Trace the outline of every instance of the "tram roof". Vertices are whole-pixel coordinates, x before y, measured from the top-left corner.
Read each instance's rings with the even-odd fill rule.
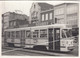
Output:
[[[29,27],[19,28],[7,29],[4,31],[14,31],[25,30],[36,29],[40,29],[53,28],[65,28],[66,26],[66,24],[54,24],[50,25],[38,26]]]

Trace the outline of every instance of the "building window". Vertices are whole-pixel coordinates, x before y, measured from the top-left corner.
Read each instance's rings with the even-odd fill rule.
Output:
[[[67,6],[67,14],[77,13],[78,9],[77,5],[71,5]]]
[[[62,18],[58,19],[57,18],[57,23],[62,24],[64,23],[64,19]]]
[[[13,22],[14,26],[16,26],[16,21]]]
[[[59,8],[54,10],[54,15],[57,15],[64,14],[64,8]]]
[[[52,13],[50,13],[50,20],[52,20]]]
[[[77,18],[78,20],[77,15],[72,15],[67,17],[68,21],[67,19],[67,24],[72,25],[77,25],[78,23],[78,22]]]
[[[13,22],[11,20],[10,25],[11,28],[13,26]]]
[[[42,21],[44,21],[44,14],[42,14]]]
[[[45,18],[46,18],[47,21],[48,19],[48,15],[47,13]]]
[[[7,28],[8,26],[8,22],[4,22],[4,28]]]
[[[40,37],[43,38],[47,37],[47,30],[45,28],[44,30],[40,30]]]

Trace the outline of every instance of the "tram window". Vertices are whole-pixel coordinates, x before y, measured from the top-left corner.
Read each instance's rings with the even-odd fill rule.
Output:
[[[39,32],[40,31],[36,30],[33,32],[33,38],[37,38],[39,33]]]
[[[31,34],[30,36],[30,31],[26,31],[26,37],[29,38],[30,38]]]
[[[15,32],[14,31],[10,32],[12,33],[11,36],[11,38],[15,38]]]
[[[8,33],[6,34],[9,39],[10,37],[10,32],[6,32]]]
[[[63,38],[70,37],[72,36],[71,31],[72,30],[67,29],[63,29],[62,32],[62,36]]]
[[[21,36],[22,34],[22,38],[25,38],[25,30],[23,30]]]
[[[21,36],[19,34],[21,33],[18,31],[16,31],[16,38],[19,38]]]
[[[4,35],[5,39],[6,38],[6,34],[7,32],[5,30]]]
[[[62,38],[66,38],[66,37],[63,29],[62,32]]]
[[[45,28],[44,30],[40,30],[40,37],[42,38],[43,37],[47,37],[47,30]]]

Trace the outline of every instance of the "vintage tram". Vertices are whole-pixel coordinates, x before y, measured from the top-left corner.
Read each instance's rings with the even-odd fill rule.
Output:
[[[38,48],[36,47],[40,48],[43,47],[47,49],[47,50],[58,51],[68,52],[73,50],[74,48],[74,37],[72,37],[71,30],[71,28],[67,28],[65,24],[54,24],[50,25],[41,26],[27,27],[21,28],[7,29],[5,31],[5,43],[9,46],[19,47],[26,48]]]

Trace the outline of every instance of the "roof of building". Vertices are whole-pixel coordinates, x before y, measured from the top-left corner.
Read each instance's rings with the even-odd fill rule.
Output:
[[[9,15],[14,14],[10,17],[21,20],[27,19],[28,21],[29,18],[30,17],[25,14],[22,14],[14,12],[7,12],[1,15],[4,17],[4,15]],[[14,18],[14,16],[15,16],[15,17]]]
[[[19,15],[25,16],[29,17],[25,14],[22,14],[14,12],[6,12],[4,13],[3,14],[3,15],[7,14],[7,13]]]
[[[55,7],[67,4],[79,4],[77,3],[61,3],[54,6]]]
[[[37,4],[41,7],[41,11],[50,10],[48,9],[53,9],[53,5],[46,3],[39,3]]]

